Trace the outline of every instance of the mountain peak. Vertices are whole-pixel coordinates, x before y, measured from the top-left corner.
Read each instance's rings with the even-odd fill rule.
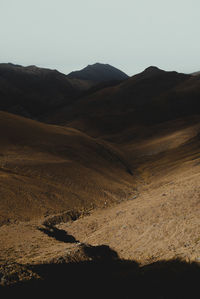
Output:
[[[90,65],[89,65],[81,70],[72,72],[68,74],[68,78],[87,80],[97,82],[101,82],[119,80],[124,80],[130,77],[126,74],[120,70],[108,64],[98,63],[97,61],[97,63]]]
[[[166,71],[162,70],[155,66],[150,66],[147,68],[141,73],[139,74],[144,78],[148,78],[162,74],[166,73],[164,72]]]
[[[113,68],[111,65],[103,63],[102,63],[97,62],[93,64],[89,64],[88,67],[93,67],[91,68],[95,67],[99,67],[102,68],[109,67]]]
[[[145,72],[148,73],[146,72],[151,73],[155,73],[164,72],[164,71],[155,66],[150,66],[143,71]]]

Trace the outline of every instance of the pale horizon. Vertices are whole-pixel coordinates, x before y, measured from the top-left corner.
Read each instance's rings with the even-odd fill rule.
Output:
[[[45,68],[56,69],[65,74],[81,69],[90,64],[98,63],[107,63],[121,70],[130,76],[138,73],[152,65],[167,71],[174,71],[186,73],[192,73],[200,70],[199,58],[200,44],[198,37],[200,29],[200,21],[199,17],[200,5],[199,1],[195,0],[188,1],[184,0],[170,0],[166,2],[159,0],[127,0],[123,1],[105,0],[100,1],[94,0],[77,1],[53,0],[17,0],[0,0],[0,25],[1,49],[0,62],[17,64],[25,66],[32,65]]]

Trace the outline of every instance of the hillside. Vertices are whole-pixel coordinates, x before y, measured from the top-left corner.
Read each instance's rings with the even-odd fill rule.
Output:
[[[69,81],[64,74],[62,74],[55,70],[40,68],[33,66],[23,67],[18,65],[8,64],[0,64],[0,109],[32,118],[36,118],[56,107],[60,107],[63,103],[67,104],[72,102],[76,98],[80,91]]]
[[[104,206],[114,201],[120,200],[122,195],[126,197],[129,192],[134,194],[134,187],[129,183],[133,181],[127,164],[119,152],[104,142],[92,138],[74,129],[48,125],[3,112],[0,112],[0,134],[1,138],[0,149],[0,195],[1,199],[0,206],[0,224],[15,220],[26,220],[45,215],[72,209],[81,210],[95,206]],[[119,179],[123,176],[123,180]]]
[[[88,96],[82,98],[71,106],[58,110],[47,119],[48,122],[64,124],[84,131],[94,136],[105,136],[116,135],[115,141],[121,139],[123,130],[126,135],[132,128],[134,131],[137,126],[144,126],[148,129],[150,125],[154,125],[175,118],[198,113],[199,105],[198,96],[199,90],[198,77],[193,77],[189,75],[182,74],[175,72],[166,72],[154,67],[150,67],[140,74],[136,75],[116,86],[104,88]],[[190,103],[187,99],[190,94]]]
[[[114,84],[118,84],[120,79],[121,80],[127,77],[124,75],[120,75],[122,72],[112,67],[106,67],[102,71],[101,67],[94,70],[98,80],[88,79],[71,76],[67,76],[55,70],[30,66],[25,67],[8,63],[2,63],[0,66],[0,110],[2,110],[35,119],[42,119],[42,117],[61,107],[70,105],[88,91],[90,94],[97,90],[101,89],[105,86],[100,83],[106,78],[112,81],[106,83],[108,86],[117,80]]]

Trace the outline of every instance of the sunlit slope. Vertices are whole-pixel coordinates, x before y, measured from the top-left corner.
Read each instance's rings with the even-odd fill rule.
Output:
[[[4,112],[0,112],[0,218],[2,223],[9,219],[26,219],[50,213],[54,213],[74,208],[79,209],[89,208],[96,205],[105,206],[125,198],[132,193],[134,188],[132,184],[133,178],[129,171],[127,163],[123,159],[117,150],[103,142],[94,139],[74,129],[66,128],[44,124],[17,116]]]

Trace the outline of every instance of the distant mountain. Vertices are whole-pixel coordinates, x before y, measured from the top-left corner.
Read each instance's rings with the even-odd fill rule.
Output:
[[[196,71],[198,72],[191,73],[191,75],[196,76],[200,75],[200,71]]]
[[[165,73],[165,71],[158,68],[158,67],[155,66],[151,66],[147,68],[141,73],[140,72],[140,76],[143,78],[150,78],[152,77],[161,75]]]
[[[0,66],[0,110],[2,110],[28,117],[30,118],[39,119],[44,115],[48,115],[50,112],[67,105],[71,105],[76,99],[86,94],[90,94],[97,90],[104,88],[106,86],[119,84],[123,78],[127,78],[128,76],[113,67],[106,65],[102,67],[102,65],[98,64],[92,68],[91,72],[97,80],[97,81],[90,80],[90,76],[87,78],[83,76],[84,80],[80,77],[67,76],[55,70],[30,66],[25,67],[9,63],[2,63]],[[112,80],[112,82],[106,81],[104,80]]]
[[[198,77],[175,72],[167,72],[155,67],[149,67],[142,72],[124,81],[116,86],[108,87],[100,90],[92,94],[80,99],[70,107],[63,107],[61,111],[57,110],[49,121],[53,123],[61,124],[65,124],[88,133],[94,136],[107,136],[116,135],[115,139],[124,138],[122,132],[126,131],[130,132],[131,128],[135,128],[139,125],[145,126],[154,125],[177,117],[196,113],[200,107],[199,102],[199,89]],[[134,133],[130,138],[136,135],[135,130]],[[197,91],[195,93],[192,88]]]
[[[63,103],[67,104],[72,102],[80,93],[80,89],[63,74],[57,71],[43,68],[39,68],[35,66],[24,67],[19,65],[8,64],[0,64],[0,110],[8,111],[17,114],[33,118],[36,118],[40,115],[48,112],[56,107],[60,107]]]
[[[100,82],[118,80],[124,80],[129,78],[129,76],[123,72],[116,68],[108,64],[94,63],[96,64],[90,65],[79,71],[75,71],[70,73],[67,77],[71,79],[74,78],[84,80],[89,80],[95,82]]]

